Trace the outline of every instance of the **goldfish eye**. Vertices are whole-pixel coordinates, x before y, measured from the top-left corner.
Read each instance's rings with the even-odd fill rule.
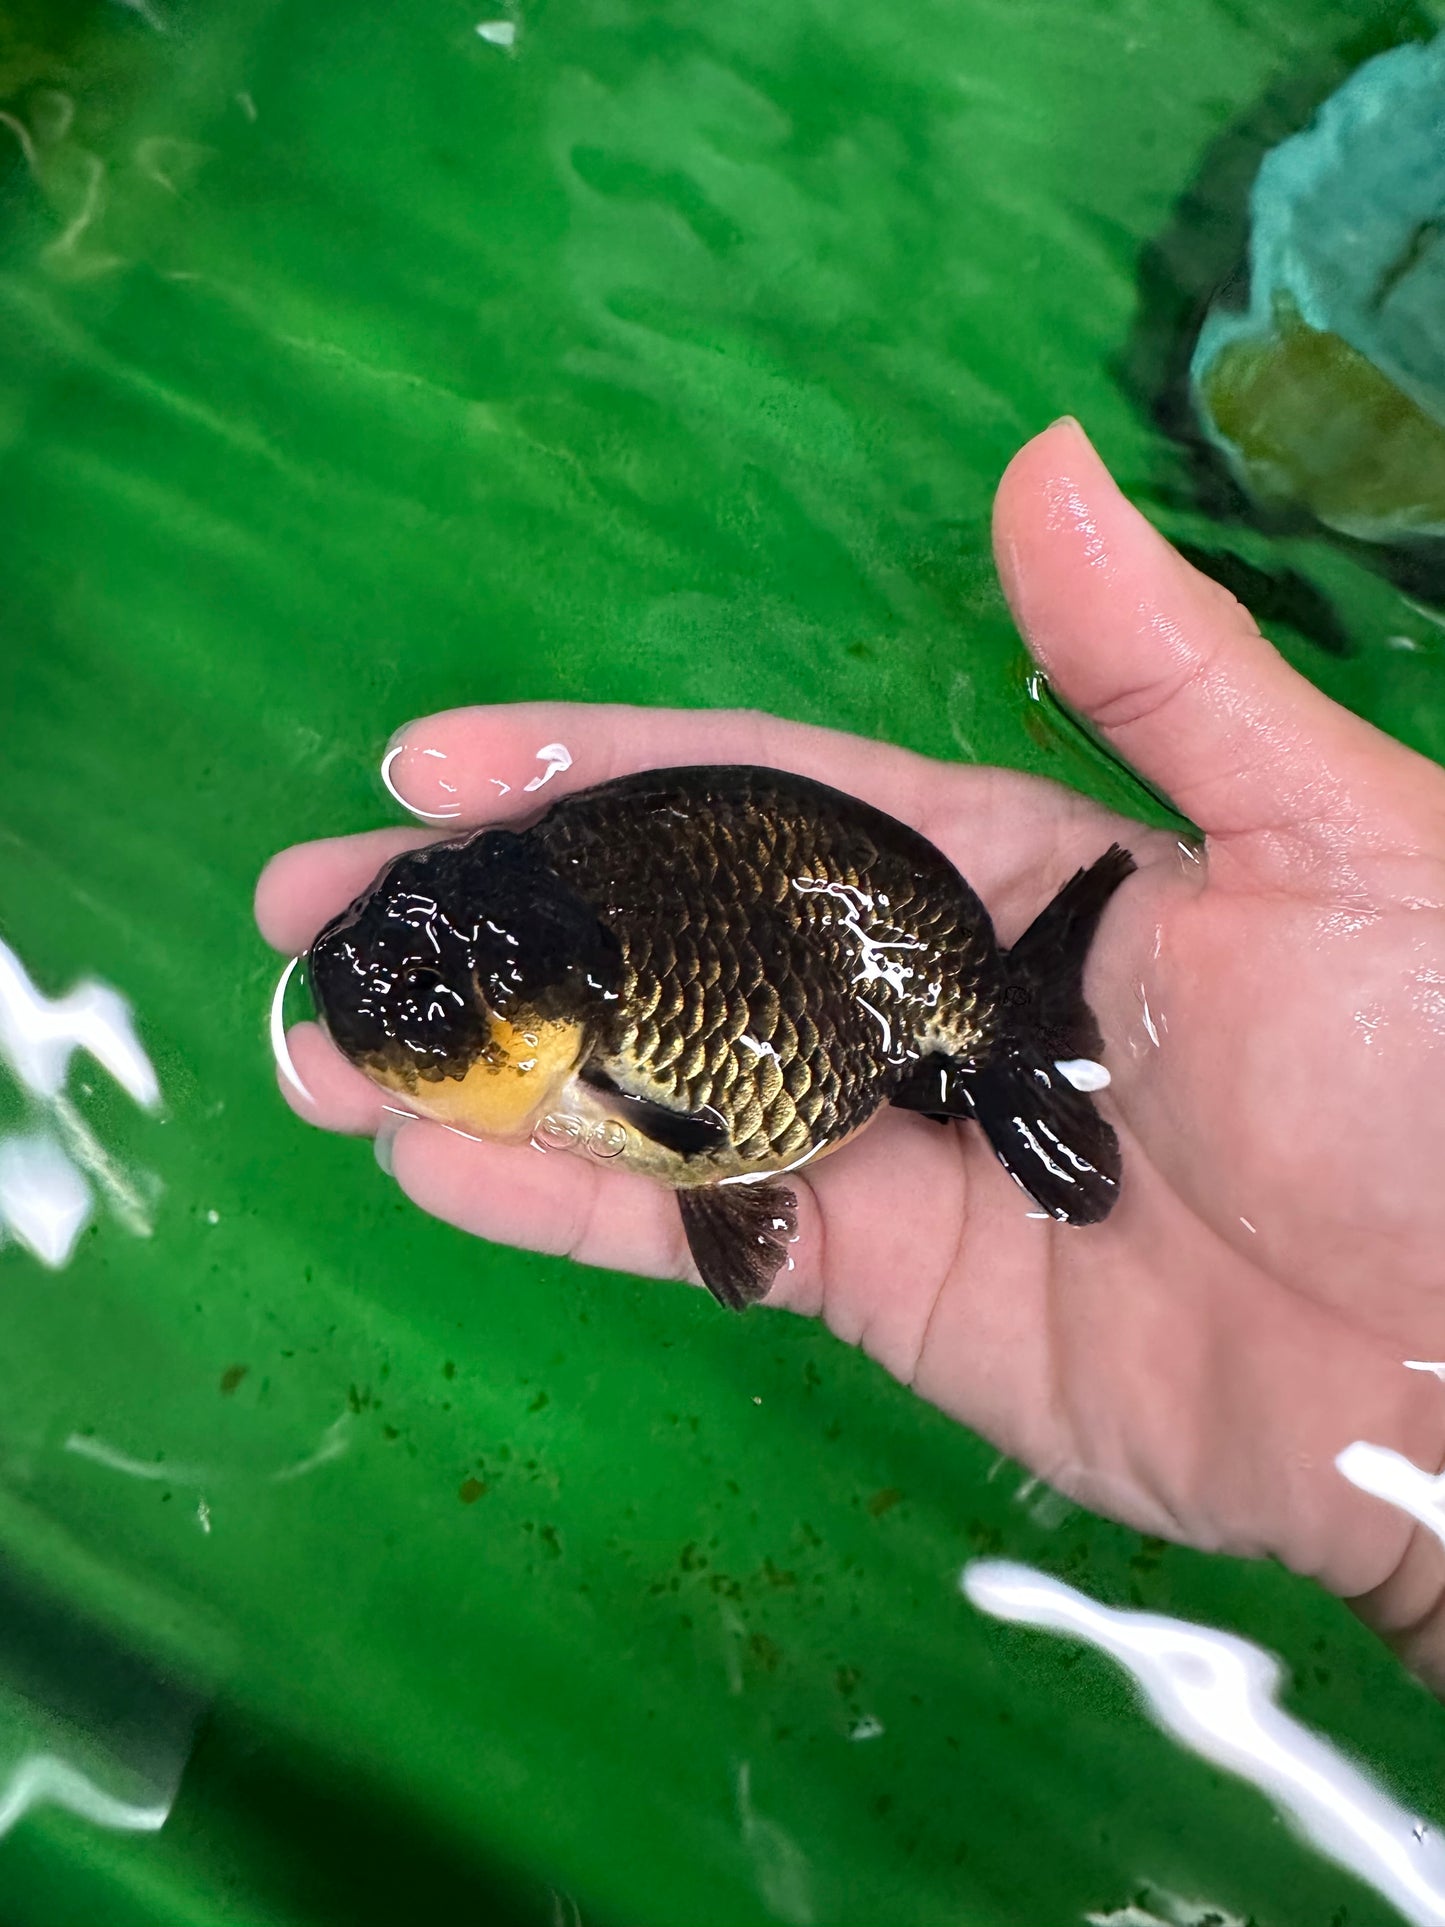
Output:
[[[424,966],[406,966],[399,971],[397,981],[399,986],[414,993],[421,992],[439,986],[445,987],[439,972],[433,968]]]

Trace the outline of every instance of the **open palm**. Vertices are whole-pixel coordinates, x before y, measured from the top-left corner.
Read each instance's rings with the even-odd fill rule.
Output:
[[[408,728],[390,780],[436,831],[389,831],[296,847],[272,861],[257,892],[262,930],[284,952],[298,951],[397,849],[462,825],[529,813],[554,794],[636,769],[692,762],[754,763],[795,770],[854,793],[916,826],[956,862],[1010,941],[1071,872],[1120,838],[1141,862],[1106,914],[1087,975],[1115,1083],[1104,1100],[1124,1147],[1124,1193],[1106,1224],[1078,1230],[1032,1214],[978,1134],[891,1111],[799,1185],[799,1241],[769,1300],[813,1315],[1076,1499],[1140,1527],[1206,1547],[1276,1555],[1356,1601],[1381,1628],[1408,1640],[1439,1611],[1445,1555],[1399,1511],[1356,1491],[1334,1467],[1336,1453],[1363,1437],[1437,1470],[1445,1459],[1445,1387],[1404,1362],[1445,1356],[1445,1185],[1439,1178],[1440,1121],[1445,1112],[1445,774],[1335,706],[1287,668],[1228,594],[1192,570],[1121,498],[1077,427],[1059,423],[1016,457],[1000,488],[994,528],[1001,573],[1024,635],[1062,694],[1207,832],[1206,851],[1193,854],[1053,785],[1008,772],[940,765],[889,747],[756,715],[528,705],[454,711]],[[480,1235],[648,1275],[694,1277],[674,1200],[646,1179],[523,1148],[486,1145],[419,1120],[402,1122],[391,1149],[395,1176],[418,1205]],[[331,1129],[374,1133],[386,1123],[382,1096],[309,1025],[292,1034],[302,1114]],[[540,748],[560,741],[574,758],[541,796],[528,792]]]

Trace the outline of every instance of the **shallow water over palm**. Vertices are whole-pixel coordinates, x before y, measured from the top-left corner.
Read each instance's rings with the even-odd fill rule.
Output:
[[[753,707],[1063,778],[1157,821],[1169,819],[1032,685],[995,582],[987,533],[993,484],[1022,438],[1064,410],[1080,414],[1135,501],[1244,593],[1283,648],[1326,688],[1428,753],[1445,755],[1445,661],[1437,613],[1369,555],[1315,531],[1258,527],[1173,429],[1201,302],[1238,264],[1253,166],[1367,52],[1432,25],[1429,12],[1304,4],[843,6],[354,7],[248,0],[224,10],[147,4],[0,9],[0,504],[5,542],[0,923],[43,1029],[78,983],[108,986],[142,1056],[106,1058],[92,1029],[56,1089],[0,1067],[0,1138],[48,1158],[51,1205],[1,1247],[0,1555],[17,1576],[0,1647],[0,1764],[23,1793],[76,1785],[23,1762],[62,1757],[99,1793],[35,1802],[0,1843],[7,1919],[375,1921],[473,1911],[516,1921],[902,1923],[1119,1920],[1392,1921],[1389,1886],[1282,1829],[1270,1793],[1159,1728],[1111,1653],[979,1611],[958,1580],[983,1555],[1038,1568],[1088,1600],[1233,1633],[1283,1661],[1282,1709],[1425,1834],[1438,1823],[1444,1715],[1339,1604],[1279,1570],[1173,1550],[1074,1508],[800,1320],[725,1320],[696,1295],[489,1248],[420,1217],[355,1144],[304,1131],[277,1099],[265,1018],[277,971],[250,923],[254,874],[280,844],[397,817],[376,773],[392,728],[449,703],[548,697]],[[27,1672],[5,1627],[51,1625],[56,1598],[116,1664],[54,1711],[65,1651]],[[131,1665],[138,1721],[109,1720],[110,1673]],[[166,1799],[158,1832],[114,1821]]]

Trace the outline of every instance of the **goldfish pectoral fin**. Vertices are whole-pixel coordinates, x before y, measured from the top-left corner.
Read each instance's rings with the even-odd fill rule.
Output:
[[[631,1125],[644,1137],[684,1157],[689,1157],[719,1150],[726,1144],[727,1128],[722,1116],[711,1109],[692,1113],[671,1109],[654,1099],[627,1089],[602,1070],[589,1066],[580,1073],[581,1081],[594,1089],[605,1093],[615,1101],[619,1117]]]
[[[705,1285],[723,1306],[739,1312],[765,1297],[786,1257],[788,1244],[796,1234],[796,1197],[790,1189],[776,1182],[765,1181],[684,1189],[677,1194],[688,1245]]]

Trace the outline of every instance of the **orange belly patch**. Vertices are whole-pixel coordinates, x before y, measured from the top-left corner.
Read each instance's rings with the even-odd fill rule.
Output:
[[[488,1053],[478,1057],[460,1078],[415,1079],[407,1085],[398,1077],[373,1072],[377,1079],[404,1093],[412,1108],[422,1115],[480,1137],[505,1140],[526,1140],[535,1121],[574,1069],[584,1042],[582,1026],[560,1022],[516,1025],[493,1018]]]

